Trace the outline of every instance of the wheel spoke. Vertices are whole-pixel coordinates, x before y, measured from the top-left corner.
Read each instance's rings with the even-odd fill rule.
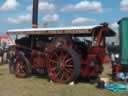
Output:
[[[73,71],[73,69],[69,69],[65,68],[64,71],[67,73],[72,73]]]
[[[70,64],[64,66],[67,68],[73,68],[73,65],[68,65]]]
[[[20,72],[20,63],[18,61],[16,68],[16,72]]]
[[[25,74],[27,71],[27,67],[23,67],[25,68],[22,68],[22,70]]]
[[[62,71],[61,75],[60,80],[63,80],[64,76],[64,72]]]
[[[65,60],[69,57],[69,54],[65,54],[64,58],[62,59]]]
[[[71,76],[72,78],[72,73],[70,72],[65,71],[63,72],[64,74],[64,80],[70,80]]]
[[[50,64],[56,64],[60,63],[56,60],[50,59],[48,60],[52,63]]]
[[[61,50],[60,55],[59,59],[60,57],[59,61],[61,62],[65,61],[63,60],[64,58],[64,52],[62,51]]]
[[[57,65],[56,67],[51,68],[52,71],[56,71],[56,69],[58,69]]]
[[[66,58],[67,59],[69,55],[68,54],[64,54],[60,59],[61,59],[61,62],[65,63]]]
[[[72,62],[72,58],[69,58],[66,60],[65,61],[66,64],[70,62],[71,60]]]
[[[65,75],[64,79],[66,80],[70,80],[70,79],[72,75],[72,73],[67,73],[69,72],[64,71]]]
[[[23,66],[21,64],[19,67],[19,72],[22,73],[24,72]]]
[[[20,72],[22,73],[25,73],[25,70],[23,69],[22,68]]]
[[[58,58],[59,58],[59,57],[57,53],[58,52],[54,52],[55,57]]]
[[[61,72],[62,71],[58,71],[58,72],[55,77],[55,78],[59,77],[59,76]]]

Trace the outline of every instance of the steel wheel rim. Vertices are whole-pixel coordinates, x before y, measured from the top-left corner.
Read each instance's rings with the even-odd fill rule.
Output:
[[[52,80],[56,82],[64,83],[72,80],[74,75],[73,72],[74,74],[74,64],[73,59],[70,53],[65,50],[60,48],[60,49],[55,50],[52,54],[49,59],[49,75]]]

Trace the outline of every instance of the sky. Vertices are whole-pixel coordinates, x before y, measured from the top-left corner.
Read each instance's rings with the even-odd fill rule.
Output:
[[[73,26],[80,26],[93,25],[97,25],[103,22],[108,22],[110,26],[111,27],[115,30],[117,30],[118,26],[117,22],[122,18],[124,17],[128,17],[128,0],[39,0],[39,15],[38,21],[39,27],[43,27],[44,22],[45,23],[48,23],[49,28],[50,27],[54,27]],[[32,1],[34,0],[0,0],[0,34],[4,34],[10,29],[27,28],[31,28],[32,16]]]

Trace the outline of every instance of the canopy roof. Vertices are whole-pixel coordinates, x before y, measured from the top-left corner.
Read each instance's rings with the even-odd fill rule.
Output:
[[[96,29],[95,30],[97,33],[102,27],[102,25],[96,25],[94,26],[79,26],[79,27],[77,26],[73,27],[75,26],[69,27],[51,28],[36,28],[24,29],[20,29],[8,30],[7,34],[10,35],[69,35],[84,36],[91,36],[92,34],[92,30]],[[115,33],[112,29],[108,28],[109,32],[105,32],[105,35],[108,36],[114,36],[115,34]]]

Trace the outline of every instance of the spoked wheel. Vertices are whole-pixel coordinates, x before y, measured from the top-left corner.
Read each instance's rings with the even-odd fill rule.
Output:
[[[24,78],[29,76],[31,71],[30,64],[27,59],[28,58],[26,58],[23,56],[18,56],[16,59],[15,65],[15,69],[14,69],[16,77]]]
[[[75,81],[79,75],[80,71],[80,60],[78,55],[73,49],[69,48],[57,48],[50,54],[48,68],[48,72],[50,79],[56,82],[63,83],[68,83],[72,81]]]

